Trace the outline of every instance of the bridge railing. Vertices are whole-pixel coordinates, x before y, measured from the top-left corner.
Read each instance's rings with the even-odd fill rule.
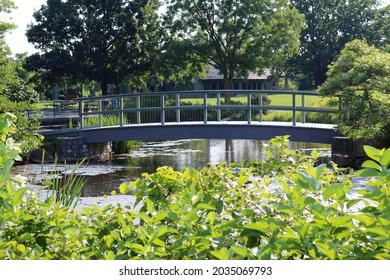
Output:
[[[278,121],[290,121],[294,125],[301,122],[335,123],[337,108],[324,108],[319,105],[321,98],[317,92],[292,91],[247,90],[230,90],[226,91],[199,91],[165,92],[112,95],[100,97],[91,97],[76,99],[79,103],[80,128],[94,127],[136,125],[158,123],[162,125],[169,123],[192,122],[201,122],[205,124],[209,122],[234,121],[246,121],[249,125],[253,122]]]

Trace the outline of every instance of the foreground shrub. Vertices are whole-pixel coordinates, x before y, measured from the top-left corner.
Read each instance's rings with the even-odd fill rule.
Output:
[[[390,209],[389,205],[390,161],[390,149],[380,151],[366,146],[366,152],[372,159],[364,164],[365,169],[357,175],[371,177],[368,189],[354,190],[350,176],[340,177],[336,166],[331,169],[324,165],[313,166],[318,153],[314,152],[311,157],[302,156],[299,152],[286,150],[287,137],[278,137],[271,141],[266,162],[253,167],[230,168],[223,164],[205,167],[201,170],[185,169],[179,172],[167,167],[161,167],[153,174],[144,174],[142,178],[120,186],[121,193],[127,193],[132,187],[141,210],[111,205],[101,209],[96,206],[78,211],[72,211],[51,196],[45,201],[39,201],[21,182],[10,178],[6,168],[16,155],[16,150],[6,132],[1,131],[1,162],[8,163],[1,166],[2,178],[0,190],[0,259],[314,259],[390,259]]]

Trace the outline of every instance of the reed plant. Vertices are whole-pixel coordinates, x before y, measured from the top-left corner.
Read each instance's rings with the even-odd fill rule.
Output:
[[[77,170],[81,167],[85,160],[82,161],[76,164],[70,172],[68,172],[68,167],[66,162],[64,163],[64,167],[60,169],[56,159],[54,166],[55,166],[54,170],[49,172],[49,179],[44,182],[44,186],[48,191],[48,200],[52,200],[56,204],[58,203],[62,206],[68,206],[71,210],[75,208],[81,196],[84,187],[87,180],[84,176],[78,174]],[[43,163],[42,168],[43,170]]]

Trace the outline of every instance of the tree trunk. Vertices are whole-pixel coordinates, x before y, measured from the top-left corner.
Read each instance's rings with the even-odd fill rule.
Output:
[[[103,79],[101,87],[102,89],[102,96],[108,95],[108,83],[105,79],[104,81]]]
[[[229,78],[225,77],[224,78],[224,89],[226,90],[230,90],[231,88],[231,80]],[[230,103],[231,99],[230,93],[228,92],[226,92],[225,95],[225,104],[226,104]]]

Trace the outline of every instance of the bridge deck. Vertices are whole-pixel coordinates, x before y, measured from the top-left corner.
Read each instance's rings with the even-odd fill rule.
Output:
[[[233,121],[210,122],[210,121],[206,124],[199,122],[179,122],[181,123],[168,122],[163,125],[160,123],[154,123],[138,125],[129,125],[109,127],[92,127],[81,129],[65,129],[54,131],[42,131],[42,134],[48,139],[54,139],[60,137],[83,137],[86,143],[94,143],[115,141],[136,140],[164,140],[187,139],[245,139],[266,140],[279,135],[291,135],[291,140],[299,142],[332,143],[332,137],[337,136],[334,125],[329,124],[301,123],[294,125],[290,122],[253,122],[249,125],[247,122]]]

